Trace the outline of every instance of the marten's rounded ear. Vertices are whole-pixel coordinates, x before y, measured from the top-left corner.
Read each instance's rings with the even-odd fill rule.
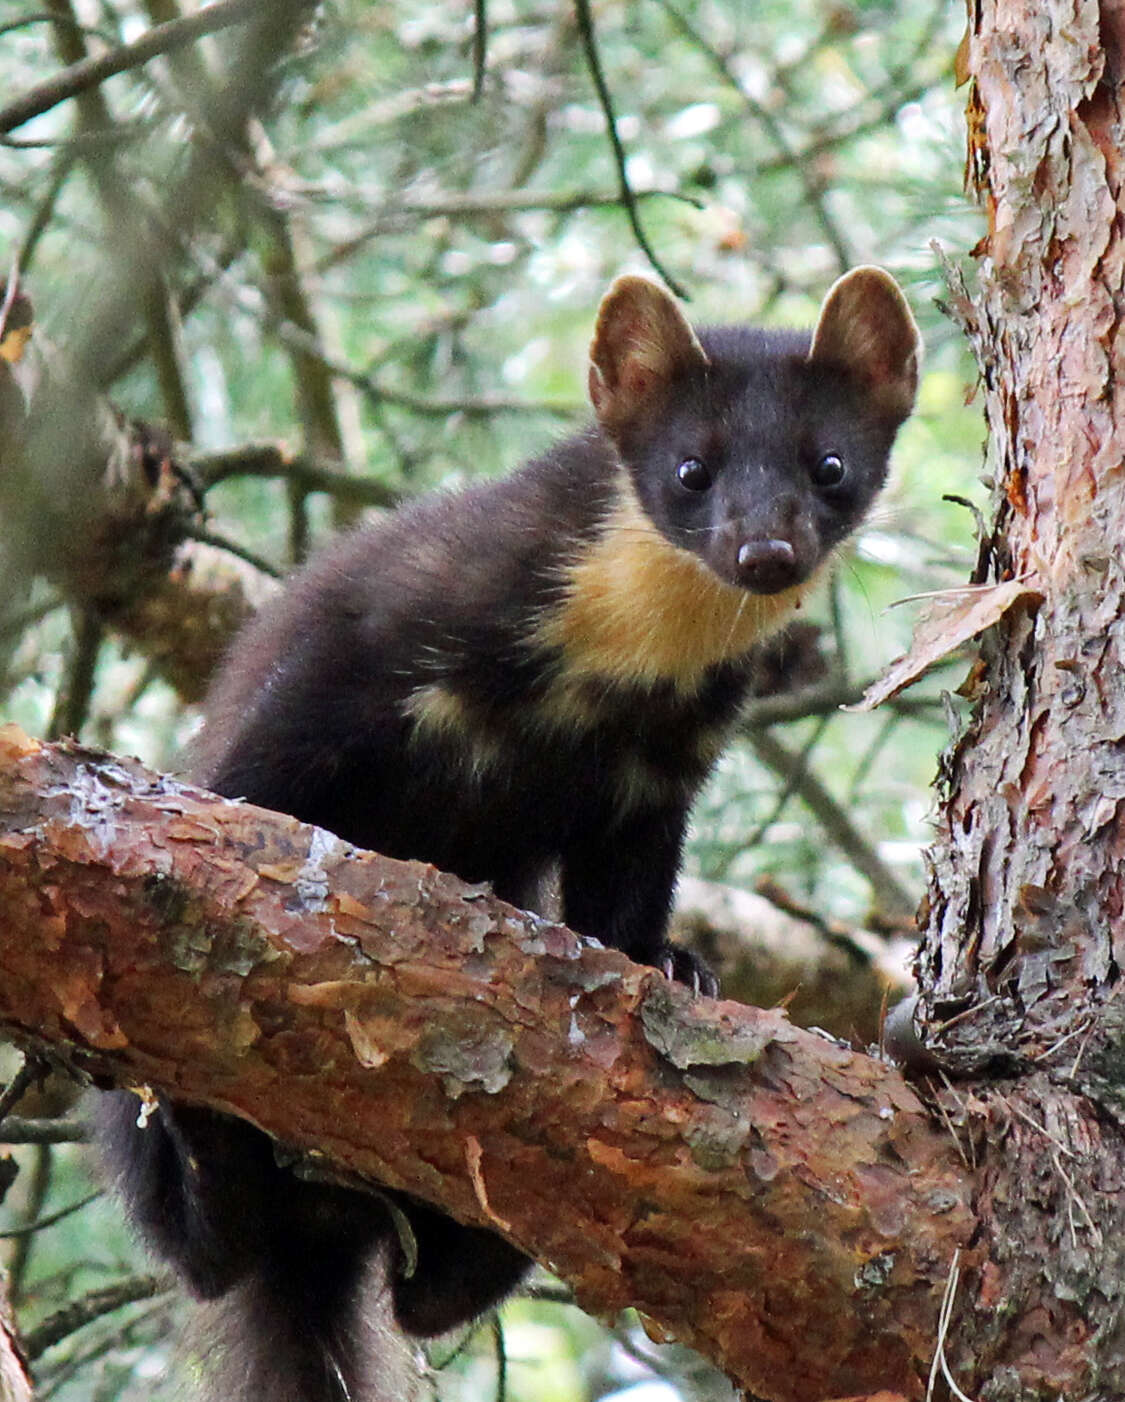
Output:
[[[912,312],[895,280],[881,268],[861,265],[839,278],[827,292],[813,336],[808,360],[841,365],[867,382],[878,410],[897,423],[908,417],[914,404],[923,347]]]
[[[618,428],[655,405],[674,377],[682,371],[705,367],[709,362],[693,331],[673,297],[658,285],[638,276],[628,275],[617,278],[601,301],[590,351],[589,395],[599,421],[608,429]]]

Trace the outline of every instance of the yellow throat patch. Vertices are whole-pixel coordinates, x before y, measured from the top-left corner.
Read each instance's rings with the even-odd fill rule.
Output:
[[[699,557],[667,540],[645,514],[628,481],[624,481],[620,500],[599,535],[576,554],[563,573],[563,601],[544,613],[533,641],[563,653],[563,677],[598,678],[636,685],[669,682],[685,694],[697,690],[707,669],[718,662],[735,659],[778,629],[799,606],[813,579],[774,595],[755,595],[721,580]]]

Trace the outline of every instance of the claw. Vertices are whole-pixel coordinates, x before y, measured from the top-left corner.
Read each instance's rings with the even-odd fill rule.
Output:
[[[706,963],[694,952],[679,946],[668,943],[662,946],[657,966],[668,981],[681,983],[689,987],[694,996],[718,997],[720,987],[718,979]]]

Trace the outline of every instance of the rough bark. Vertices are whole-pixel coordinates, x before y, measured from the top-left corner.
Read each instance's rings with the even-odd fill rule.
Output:
[[[1079,0],[970,4],[970,177],[986,207],[989,227],[980,247],[979,290],[955,299],[980,363],[995,485],[995,519],[984,559],[986,581],[1024,586],[987,640],[969,683],[975,704],[970,725],[947,757],[919,968],[930,1046],[953,1073],[990,1073],[963,1101],[982,1153],[975,1264],[947,1348],[963,1387],[983,1400],[1125,1396],[1125,1158],[1122,1041],[1125,1029],[1116,995],[1121,952],[1125,831],[1125,555],[1125,426],[1121,327],[1125,307],[1123,194],[1125,7]]]
[[[497,1228],[567,1278],[584,1306],[605,1316],[635,1304],[659,1330],[693,1344],[756,1394],[790,1402],[890,1389],[919,1399],[934,1347],[938,1308],[955,1249],[968,1239],[971,1181],[955,1141],[893,1067],[790,1025],[784,1014],[692,997],[659,975],[425,866],[363,854],[323,832],[242,804],[226,802],[93,751],[38,744],[10,726],[0,732],[0,1026],[23,1041],[48,1044],[89,1075],[158,1089],[247,1116],[277,1136],[349,1173],[365,1174],[442,1204],[464,1220]]]
[[[26,1361],[3,1286],[3,1281],[0,1277],[0,1398],[5,1402],[32,1402],[32,1387]]]
[[[40,390],[26,419],[14,401],[0,415],[0,512],[3,516],[2,543],[18,572],[42,575],[144,655],[185,701],[199,701],[230,639],[271,587],[272,581],[234,557],[188,538],[201,525],[202,513],[186,472],[175,461],[171,441],[163,431],[125,420],[100,399],[89,395],[74,406],[65,441],[43,429],[42,419],[58,413],[59,405],[51,389]]]

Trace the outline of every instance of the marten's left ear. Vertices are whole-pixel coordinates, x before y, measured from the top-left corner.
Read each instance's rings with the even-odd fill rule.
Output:
[[[867,382],[879,410],[897,423],[907,418],[914,405],[922,352],[920,335],[909,305],[894,279],[879,267],[861,266],[840,277],[827,292],[813,336],[808,360],[840,365]]]
[[[708,358],[674,298],[657,284],[638,276],[628,275],[617,278],[601,301],[590,351],[589,395],[599,421],[608,432],[620,428],[658,406],[674,378],[684,372],[707,367]]]

